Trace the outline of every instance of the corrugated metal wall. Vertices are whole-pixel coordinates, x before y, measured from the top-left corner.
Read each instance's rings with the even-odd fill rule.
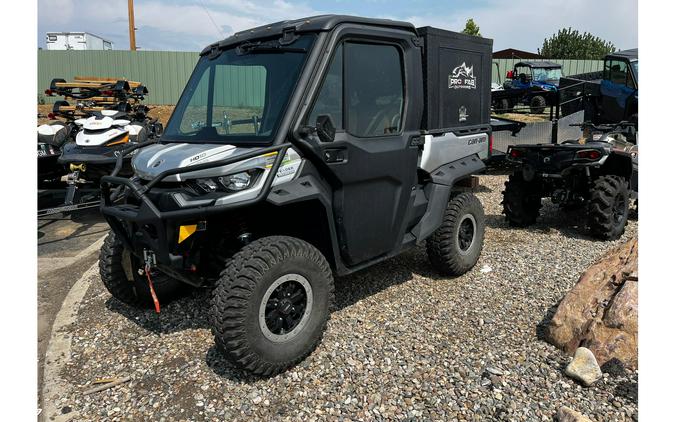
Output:
[[[121,51],[54,51],[38,50],[38,95],[48,88],[52,78],[62,78],[70,81],[75,76],[118,77],[141,82],[148,87],[150,94],[146,102],[150,104],[175,104],[198,59],[198,53],[192,52],[171,52],[149,51],[145,52]],[[45,101],[50,102],[57,101],[60,97],[46,97]]]
[[[175,104],[179,97],[199,57],[197,52],[127,51],[56,51],[38,50],[38,75],[37,88],[38,95],[44,92],[53,78],[72,80],[74,76],[119,77],[142,82],[148,87],[150,94],[146,102],[150,104]],[[264,71],[231,69],[225,72],[222,105],[230,105],[257,106],[261,105],[265,78]],[[563,76],[602,70],[602,60],[549,60],[563,65]],[[498,59],[493,61],[492,72],[492,80],[503,82],[507,73],[519,59]],[[254,86],[255,98],[243,98],[245,92],[252,92],[246,88],[250,83]],[[59,98],[46,96],[45,102],[53,102]]]

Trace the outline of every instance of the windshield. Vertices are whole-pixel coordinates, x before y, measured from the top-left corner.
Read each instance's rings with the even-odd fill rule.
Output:
[[[275,40],[258,43],[246,43],[239,47],[226,50],[211,60],[207,55],[200,58],[167,126],[161,140],[171,142],[269,143],[273,140],[287,104],[293,92],[308,52],[315,38],[313,34],[300,36],[293,44],[281,45]]]
[[[556,69],[535,68],[533,71],[533,80],[542,82],[546,82],[559,81],[562,76],[561,69]]]

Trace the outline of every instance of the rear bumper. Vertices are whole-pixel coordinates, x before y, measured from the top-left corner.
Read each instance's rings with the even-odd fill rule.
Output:
[[[561,178],[581,168],[591,168],[601,166],[608,155],[602,149],[591,146],[573,144],[575,145],[529,145],[509,146],[506,155],[506,159],[509,163],[522,166],[538,176],[546,178]],[[601,157],[595,160],[578,158],[577,152],[590,149],[596,150],[601,152]],[[522,152],[522,156],[514,158],[512,152],[514,149]]]

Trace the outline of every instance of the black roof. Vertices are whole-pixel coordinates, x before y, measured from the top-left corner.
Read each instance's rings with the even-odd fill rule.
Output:
[[[212,44],[206,47],[201,53],[202,55],[207,53],[213,48],[221,48],[239,43],[248,40],[273,36],[282,34],[284,30],[292,29],[297,33],[329,31],[339,24],[345,23],[362,24],[378,26],[382,26],[410,31],[416,34],[415,26],[410,23],[406,22],[384,19],[369,18],[343,15],[320,15],[294,20],[287,20],[261,26],[247,30],[238,32],[223,40]]]
[[[522,61],[515,64],[514,67],[521,66],[527,66],[533,68],[559,68],[563,67],[560,64],[552,62],[544,61]]]
[[[630,49],[616,52],[608,54],[607,57],[617,57],[629,60],[630,61],[637,61],[638,59],[638,50],[639,49],[635,48],[634,49]]]

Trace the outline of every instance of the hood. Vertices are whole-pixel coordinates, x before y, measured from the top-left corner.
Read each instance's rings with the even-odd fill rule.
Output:
[[[262,148],[245,148],[228,145],[177,143],[170,143],[166,144],[156,144],[140,149],[132,160],[132,165],[136,174],[142,178],[148,180],[152,179],[164,171],[179,168],[187,168],[191,166],[230,158]],[[263,157],[257,157],[224,166],[187,173],[178,174],[166,177],[163,181],[176,181],[204,177],[213,177],[233,173],[240,169],[243,170],[255,167],[264,168],[267,162]]]

